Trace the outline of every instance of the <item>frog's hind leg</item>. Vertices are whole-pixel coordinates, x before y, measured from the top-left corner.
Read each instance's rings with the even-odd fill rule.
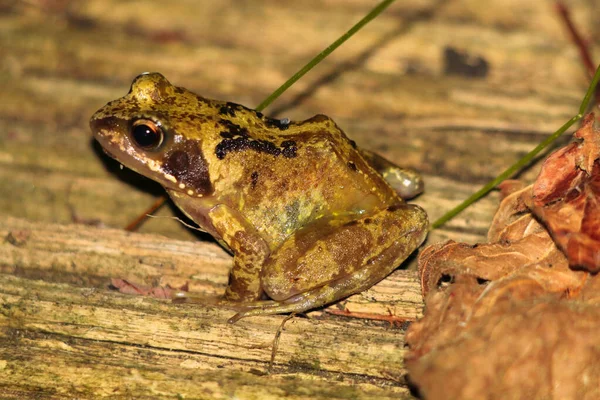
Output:
[[[238,313],[228,320],[229,323],[236,323],[239,319],[251,316],[277,314],[294,312],[299,313],[328,304],[340,299],[365,290],[369,288],[386,277],[397,265],[395,262],[397,251],[393,248],[388,248],[374,261],[370,265],[351,275],[332,281],[303,293],[298,294],[283,301],[278,301],[262,302],[262,304],[247,304],[249,309]]]
[[[289,239],[267,262],[271,272],[262,279],[263,289],[273,298],[280,298],[269,302],[247,303],[241,305],[245,309],[231,318],[228,322],[233,323],[248,316],[265,315],[294,312],[299,313],[331,303],[348,296],[365,290],[385,278],[421,244],[425,238],[427,230],[427,219],[424,211],[419,206],[400,204],[369,216],[347,222],[342,225],[326,230],[320,237],[312,230],[307,234]],[[343,265],[338,265],[336,273],[330,280],[318,281],[324,273],[322,265],[328,265],[336,260],[343,261]],[[299,281],[304,281],[299,289],[294,284]],[[291,293],[290,297],[282,298],[287,293]]]
[[[244,311],[239,312],[228,320],[229,323],[234,323],[243,318],[253,316],[278,314],[287,313],[301,313],[311,309],[320,307],[352,294],[358,293],[365,290],[384,278],[386,276],[368,277],[373,279],[363,279],[366,277],[355,274],[337,280],[294,296],[284,301],[269,301],[262,304],[247,304],[248,309]]]

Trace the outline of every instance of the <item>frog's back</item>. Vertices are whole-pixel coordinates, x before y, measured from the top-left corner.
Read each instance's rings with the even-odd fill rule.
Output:
[[[223,126],[234,126],[232,134],[224,134],[219,142],[213,145],[217,159],[216,168],[212,172],[215,192],[220,193],[221,199],[242,212],[250,222],[277,243],[292,232],[321,217],[363,212],[383,208],[401,201],[397,195],[382,178],[362,157],[353,142],[349,140],[331,119],[321,114],[305,121],[275,124],[266,122],[272,126],[262,126],[255,121],[249,122],[255,129],[247,129],[244,135],[239,135],[239,128],[244,129],[247,119],[230,118]]]

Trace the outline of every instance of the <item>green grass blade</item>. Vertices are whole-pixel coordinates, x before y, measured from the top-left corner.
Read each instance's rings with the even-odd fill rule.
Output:
[[[329,55],[364,26],[376,17],[396,0],[384,0],[344,34],[310,61],[255,108],[258,111],[262,111],[268,106],[291,86],[321,61]]]
[[[539,153],[545,148],[552,143],[574,124],[582,118],[589,105],[591,99],[594,94],[597,85],[600,78],[600,64],[593,77],[592,81],[580,106],[578,114],[573,117],[562,126],[554,133],[539,144],[532,150],[522,158],[499,175],[495,179],[488,183],[456,207],[445,214],[440,218],[431,224],[430,229],[437,229],[462,211],[485,195],[506,179],[525,166]]]

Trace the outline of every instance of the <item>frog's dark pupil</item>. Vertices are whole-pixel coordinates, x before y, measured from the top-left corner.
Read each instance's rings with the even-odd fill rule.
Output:
[[[139,146],[143,148],[147,148],[156,146],[160,143],[161,139],[161,133],[149,126],[144,124],[140,124],[133,127],[133,137],[136,142]]]

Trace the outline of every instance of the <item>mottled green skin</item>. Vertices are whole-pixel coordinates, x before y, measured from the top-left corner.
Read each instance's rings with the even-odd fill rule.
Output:
[[[232,320],[251,315],[306,311],[366,289],[386,276],[424,240],[428,223],[426,213],[416,205],[407,205],[375,169],[375,161],[388,162],[371,153],[361,153],[329,117],[319,115],[302,122],[284,122],[267,118],[257,112],[235,104],[205,99],[185,89],[173,86],[159,73],[137,76],[128,95],[107,104],[93,115],[90,124],[95,136],[107,153],[129,168],[162,184],[179,208],[234,253],[234,264],[224,303],[237,302],[238,314]],[[131,134],[133,122],[140,119],[152,121],[164,131],[164,140],[159,147],[146,150],[137,145]],[[273,301],[258,301],[264,292]]]

